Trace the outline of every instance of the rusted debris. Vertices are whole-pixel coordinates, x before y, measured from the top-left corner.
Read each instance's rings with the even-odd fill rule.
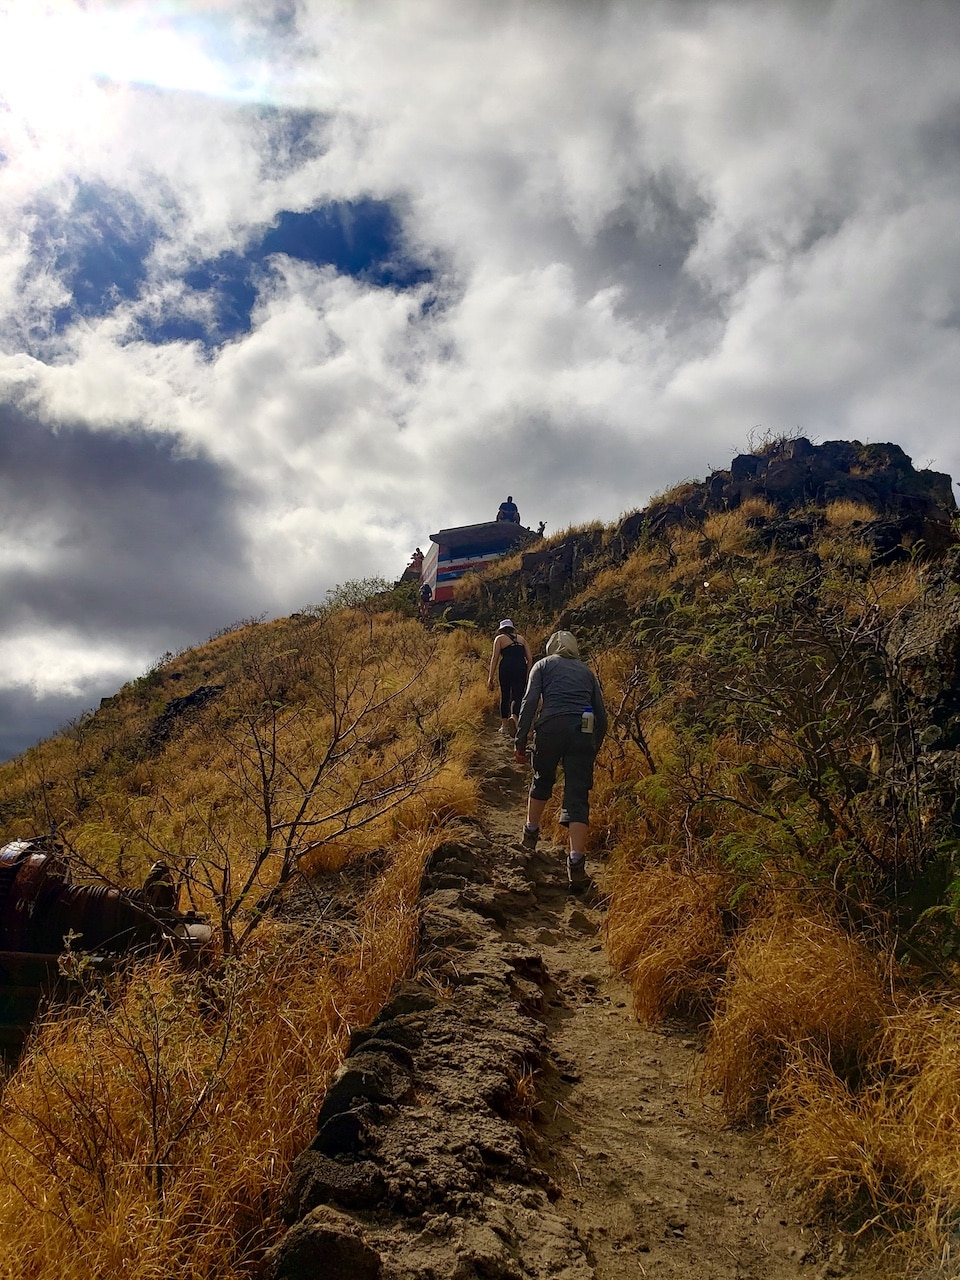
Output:
[[[124,954],[168,949],[193,960],[211,943],[210,925],[195,913],[178,911],[178,891],[168,866],[154,863],[142,889],[120,889],[110,884],[73,884],[69,864],[55,837],[15,840],[0,848],[0,1045],[17,1048],[22,1044],[40,1005],[61,984],[61,958],[66,950],[80,951],[103,961]]]

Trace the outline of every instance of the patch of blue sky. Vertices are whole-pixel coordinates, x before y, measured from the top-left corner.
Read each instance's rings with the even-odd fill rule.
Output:
[[[349,203],[336,203],[302,214],[284,212],[261,243],[262,256],[278,253],[317,265],[331,265],[341,272],[384,287],[408,288],[431,280],[430,270],[403,254],[400,222],[389,202],[369,200]]]
[[[147,277],[146,261],[159,233],[156,225],[135,200],[123,192],[97,184],[79,184],[68,209],[42,205],[36,208],[32,244],[33,268],[54,273],[72,297],[69,303],[56,308],[50,318],[53,332],[60,332],[79,317],[97,317],[113,311],[120,302],[136,300]]]
[[[403,253],[400,221],[388,202],[369,201],[335,203],[304,213],[283,212],[269,230],[243,253],[230,252],[192,266],[182,278],[186,288],[213,300],[210,324],[174,310],[157,319],[141,321],[141,334],[147,341],[198,340],[211,347],[250,331],[258,284],[269,270],[271,257],[281,255],[316,266],[327,266],[378,287],[406,289],[431,280],[431,270]]]
[[[431,270],[404,251],[401,220],[389,202],[372,200],[332,203],[307,212],[283,211],[272,226],[242,252],[232,251],[191,265],[179,280],[184,290],[171,289],[158,309],[157,277],[151,277],[150,257],[161,233],[153,219],[126,193],[100,185],[79,185],[69,207],[39,206],[34,209],[33,270],[54,273],[70,296],[70,301],[55,307],[45,332],[59,335],[78,318],[98,318],[132,302],[140,339],[157,345],[173,341],[197,341],[209,349],[250,331],[259,284],[269,274],[271,259],[281,255],[319,267],[326,266],[379,288],[408,289],[431,280]]]

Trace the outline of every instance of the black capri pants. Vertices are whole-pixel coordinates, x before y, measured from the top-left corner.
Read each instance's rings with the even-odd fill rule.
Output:
[[[595,753],[595,734],[581,732],[581,715],[556,717],[537,729],[533,755],[533,779],[529,795],[536,800],[549,800],[555,785],[557,769],[562,766],[564,778],[563,805],[571,821],[585,824],[589,822],[589,793],[592,787]]]

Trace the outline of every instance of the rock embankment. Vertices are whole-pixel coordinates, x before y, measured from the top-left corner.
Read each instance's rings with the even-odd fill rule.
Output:
[[[325,1098],[314,1143],[297,1161],[285,1195],[285,1215],[293,1226],[271,1262],[274,1279],[400,1276],[591,1276],[592,1272],[571,1224],[551,1207],[559,1190],[531,1156],[522,1125],[533,1100],[533,1077],[545,1068],[546,1028],[539,1017],[548,980],[540,954],[502,936],[507,913],[534,902],[532,887],[517,871],[487,866],[480,836],[436,848],[425,874],[419,969],[415,980],[405,984],[371,1027],[354,1033],[348,1055]]]

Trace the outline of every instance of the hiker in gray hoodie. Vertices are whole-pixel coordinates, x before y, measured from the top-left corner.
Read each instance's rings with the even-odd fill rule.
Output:
[[[535,731],[533,774],[522,841],[525,847],[536,848],[543,810],[553,791],[558,767],[562,765],[564,777],[563,807],[569,828],[568,881],[573,889],[587,883],[585,856],[589,817],[589,792],[592,786],[594,760],[607,730],[607,716],[597,676],[580,660],[577,643],[570,631],[556,631],[546,644],[546,657],[533,664],[520,710],[515,745],[516,761],[525,762],[526,744],[532,727]]]

